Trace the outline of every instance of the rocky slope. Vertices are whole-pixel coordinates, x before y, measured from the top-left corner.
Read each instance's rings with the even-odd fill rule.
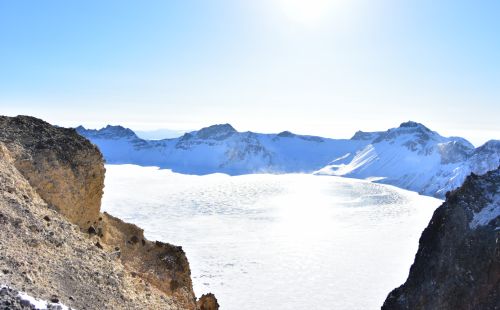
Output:
[[[186,256],[180,247],[160,242],[152,242],[145,239],[141,229],[104,213],[100,213],[100,203],[103,189],[104,171],[102,156],[95,146],[71,129],[58,128],[34,118],[21,116],[16,118],[0,117],[0,231],[0,283],[26,292],[35,297],[47,300],[59,300],[71,307],[82,309],[199,309],[192,288],[189,266]],[[212,295],[198,303],[212,305],[209,309],[218,304]]]
[[[99,130],[88,130],[80,126],[77,131],[97,145],[109,164],[134,164],[167,168],[180,173],[203,174],[219,172],[231,174],[240,174],[266,172],[275,173],[295,172],[342,176],[373,180],[411,190],[428,195],[443,198],[446,192],[459,187],[470,172],[483,173],[497,167],[500,162],[500,141],[493,140],[480,147],[476,148],[463,138],[442,136],[419,123],[407,122],[395,128],[380,132],[358,132],[350,139],[330,139],[312,136],[297,135],[287,131],[277,134],[262,134],[250,132],[238,132],[230,124],[216,125],[186,134],[180,138],[150,141],[141,139],[131,130],[120,126],[108,126]]]
[[[421,235],[419,247],[407,281],[389,294],[382,308],[386,310],[393,309],[500,309],[500,167],[481,176],[473,175],[469,176],[460,188],[448,194],[445,202],[435,212],[428,226]]]

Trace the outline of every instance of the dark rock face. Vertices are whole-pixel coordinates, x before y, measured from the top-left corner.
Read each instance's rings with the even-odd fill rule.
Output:
[[[435,212],[428,226],[424,231],[419,241],[420,245],[406,283],[392,291],[387,298],[381,309],[500,309],[500,168],[481,176],[471,174],[460,188],[448,194],[445,202]]]

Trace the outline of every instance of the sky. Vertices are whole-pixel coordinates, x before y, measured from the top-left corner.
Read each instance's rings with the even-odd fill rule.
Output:
[[[138,130],[170,129],[175,130],[191,130],[218,123],[231,123],[236,129],[263,132],[290,131],[336,138],[349,138],[355,131],[385,130],[408,120],[420,122],[446,136],[464,136],[476,145],[491,139],[500,139],[500,1],[430,0],[251,0],[91,1],[49,1],[0,0],[0,114],[9,115],[27,114],[42,118],[56,125],[96,128],[109,124],[119,124]]]

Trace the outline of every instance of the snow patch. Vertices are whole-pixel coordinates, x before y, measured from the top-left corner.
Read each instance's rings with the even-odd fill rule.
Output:
[[[485,207],[481,211],[474,213],[473,218],[469,224],[470,229],[475,229],[480,226],[485,226],[500,215],[500,195],[495,194],[491,202]]]
[[[68,307],[61,303],[53,303],[46,300],[36,298],[24,292],[18,291],[17,297],[24,301],[25,301],[29,302],[31,306],[38,310],[47,310],[49,305],[51,306],[51,309],[69,310],[74,309]],[[2,285],[1,284],[0,289],[2,289],[6,288],[13,289],[6,285]]]

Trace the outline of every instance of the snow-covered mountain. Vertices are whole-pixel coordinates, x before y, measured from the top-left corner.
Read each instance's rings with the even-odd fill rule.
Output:
[[[241,174],[264,172],[276,173],[293,172],[302,172],[309,173],[321,168],[327,163],[344,154],[364,147],[367,143],[363,141],[345,139],[337,140],[311,136],[297,135],[287,131],[277,134],[262,134],[250,132],[238,132],[230,124],[222,124],[208,127],[185,134],[179,138],[158,140],[146,140],[139,138],[132,130],[119,126],[108,126],[99,130],[87,130],[81,126],[76,128],[79,133],[86,137],[98,146],[108,163],[116,164],[131,163],[141,165],[152,165],[170,169],[176,172],[194,174],[204,174],[220,172],[234,175]]]
[[[88,130],[81,126],[75,129],[82,135],[86,137],[99,147],[108,163],[115,164],[129,163],[133,164],[157,166],[182,173],[203,174],[220,172],[232,175],[263,172],[272,173],[300,172],[342,176],[367,179],[394,185],[429,195],[443,197],[446,192],[461,185],[466,176],[472,172],[480,174],[498,167],[500,159],[500,141],[491,140],[477,149],[463,138],[454,137],[446,138],[418,123],[407,122],[383,132],[358,132],[350,139],[331,139],[314,136],[298,135],[285,131],[278,134],[263,134],[251,132],[238,132],[229,124],[215,125],[185,134],[180,138],[157,140],[145,140],[138,137],[132,130],[119,126],[108,126],[99,130]]]
[[[499,166],[500,162],[500,141],[491,140],[477,149],[465,139],[457,137],[443,137],[419,123],[411,122],[406,122],[395,128],[382,132],[367,133],[357,132],[352,139],[367,141],[367,145],[361,149],[338,158],[316,172],[318,174],[344,176],[365,179],[370,179],[419,192],[423,194],[440,197],[444,197],[446,192],[460,186],[467,175],[471,173],[482,174]]]

